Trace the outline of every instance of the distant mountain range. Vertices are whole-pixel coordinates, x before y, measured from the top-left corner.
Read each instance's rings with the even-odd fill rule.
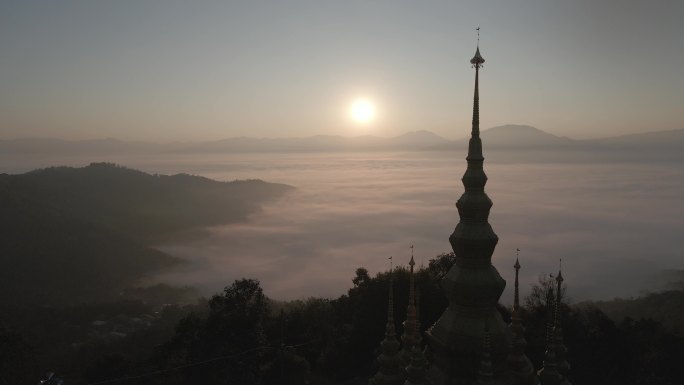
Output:
[[[467,148],[468,136],[458,140],[449,140],[428,131],[413,131],[399,136],[386,138],[369,135],[354,137],[323,135],[295,138],[261,138],[239,137],[213,141],[162,144],[143,142],[130,142],[113,139],[74,141],[54,139],[21,139],[0,141],[0,153],[45,154],[67,153],[72,154],[149,153],[270,153],[360,151],[444,151],[461,150]],[[648,158],[684,159],[684,129],[617,136],[599,139],[579,140],[553,135],[533,127],[522,125],[504,125],[483,130],[481,134],[487,152],[495,151],[504,150],[519,151],[514,158],[519,158],[522,150],[553,153],[581,152],[587,154],[592,153],[600,157],[628,158],[632,155]],[[604,153],[598,154],[601,149]]]

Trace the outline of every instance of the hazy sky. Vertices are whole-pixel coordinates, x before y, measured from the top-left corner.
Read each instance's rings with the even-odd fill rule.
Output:
[[[577,138],[600,137],[622,133],[684,128],[684,75],[684,22],[684,1],[591,0],[571,1],[238,1],[0,1],[0,139],[43,136],[75,139],[111,137],[160,141],[215,139],[234,136],[302,136],[318,134],[362,134],[393,135],[424,128],[450,138],[463,137],[470,121],[473,73],[468,64],[475,47],[474,27],[482,26],[481,49],[486,61],[481,83],[482,127],[511,123],[529,124],[552,133]],[[348,105],[359,95],[372,99],[378,107],[378,121],[362,128],[347,119]]]

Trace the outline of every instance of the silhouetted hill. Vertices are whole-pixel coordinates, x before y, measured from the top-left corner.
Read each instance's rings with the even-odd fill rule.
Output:
[[[524,125],[504,125],[482,130],[481,134],[485,159],[489,162],[527,162],[531,163],[548,162],[585,162],[595,158],[597,154],[589,152],[583,147],[580,141],[553,135],[533,127]],[[429,150],[463,153],[467,151],[469,140],[469,131],[468,136],[456,141],[429,147]]]
[[[565,137],[561,137],[553,135],[533,127],[524,125],[505,125],[490,128],[482,131],[481,138],[488,148],[511,148],[542,149],[552,147],[556,148],[561,147],[569,147],[577,144],[577,141]],[[460,146],[467,147],[468,139],[466,138],[458,142]]]
[[[485,158],[490,161],[555,162],[584,162],[609,161],[613,162],[684,161],[684,130],[663,131],[588,140],[577,140],[556,136],[530,126],[518,125],[505,125],[482,130],[481,135],[484,145]],[[459,140],[428,147],[427,150],[448,151],[465,151],[468,146],[468,137]]]
[[[596,147],[600,147],[617,150],[642,150],[669,151],[673,150],[678,151],[684,151],[684,129],[672,130],[626,135],[583,141],[588,144]]]
[[[103,139],[81,140],[75,141],[51,138],[21,138],[23,139],[4,140],[0,140],[0,152],[5,153],[36,154],[55,154],[55,153],[68,154],[74,153],[95,154],[158,152],[175,145],[163,145],[154,143],[137,141],[126,141],[110,138]]]
[[[533,127],[525,125],[505,125],[490,128],[481,131],[481,137],[486,146],[486,149],[537,149],[539,150],[549,148],[570,148],[579,144],[578,141],[564,137],[555,136]],[[433,150],[458,150],[468,148],[469,136],[462,139],[448,143],[444,143],[439,145],[430,147]]]
[[[447,139],[444,138],[429,131],[423,130],[418,131],[413,131],[405,133],[406,134],[387,139],[396,146],[405,145],[413,146],[414,149],[420,149],[437,144],[447,142]]]
[[[669,290],[660,292],[647,294],[641,297],[625,299],[618,298],[607,301],[588,302],[605,312],[604,313],[617,322],[621,322],[624,318],[630,318],[634,320],[647,319],[652,319],[659,322],[672,331],[680,335],[684,333],[684,291],[680,290]]]
[[[75,303],[111,299],[145,275],[180,261],[146,245],[150,238],[189,228],[238,221],[258,210],[265,201],[276,198],[293,188],[286,185],[268,183],[258,180],[223,182],[182,174],[170,176],[149,174],[109,164],[100,163],[81,168],[58,167],[39,170],[19,175],[0,174],[0,279],[3,289],[0,305],[23,303]]]
[[[261,203],[279,196],[293,187],[257,180],[219,182],[202,177],[180,174],[170,176],[150,174],[106,163],[94,163],[84,168],[56,167],[38,170],[19,175],[0,175],[0,189],[29,200],[43,204],[75,218],[104,225],[140,239],[198,226],[205,226],[244,220],[247,215],[259,209]]]
[[[0,193],[0,258],[2,265],[0,271],[3,293],[0,297],[0,305],[80,303],[114,298],[119,291],[146,274],[178,262],[175,258],[158,251],[145,247],[140,243],[105,226],[77,219],[57,209],[14,195],[4,190]]]
[[[680,162],[684,161],[684,129],[677,130],[661,131],[629,135],[582,141],[581,147],[587,154],[595,154],[597,159],[602,160],[617,161],[640,162],[658,161],[673,162]]]
[[[575,145],[577,141],[565,137],[561,137],[553,135],[533,127],[524,125],[504,125],[490,128],[482,132],[481,136],[488,146],[495,147],[513,147],[534,148],[557,147],[565,147]]]

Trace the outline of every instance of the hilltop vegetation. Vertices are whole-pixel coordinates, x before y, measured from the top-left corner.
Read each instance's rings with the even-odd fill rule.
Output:
[[[614,320],[621,320],[627,318],[638,319],[647,318],[652,319],[660,323],[674,333],[684,336],[684,291],[678,290],[666,290],[666,291],[647,294],[641,297],[625,299],[619,298],[607,301],[597,301],[589,304],[601,309],[608,316]]]
[[[39,309],[25,315],[29,328],[41,330],[43,338],[22,339],[22,335],[0,329],[0,356],[11,348],[19,354],[10,357],[9,363],[34,363],[34,369],[29,366],[6,366],[4,373],[12,378],[35,379],[37,366],[52,370],[76,385],[139,376],[144,384],[225,384],[227,380],[241,384],[364,384],[377,369],[376,361],[387,317],[387,298],[390,275],[384,272],[371,277],[365,268],[358,268],[347,293],[335,299],[311,298],[306,300],[276,303],[267,298],[258,281],[251,279],[237,280],[210,299],[183,307],[171,306],[149,319],[148,324],[111,337],[98,330],[100,324],[125,324],[141,313],[152,313],[152,307],[133,302],[94,307],[72,307],[48,312]],[[678,384],[680,354],[684,349],[684,339],[670,333],[656,321],[648,319],[613,321],[596,307],[562,304],[561,317],[571,370],[570,379],[576,384]],[[421,331],[425,331],[443,312],[447,302],[438,282],[453,262],[453,254],[442,254],[431,260],[428,266],[417,271],[416,282],[419,289]],[[527,298],[522,312],[528,344],[527,353],[538,370],[542,365],[546,325],[550,309],[538,298]],[[407,307],[409,272],[400,266],[393,273],[395,293],[394,311],[397,333],[401,335]],[[510,322],[510,311],[499,304],[499,310],[505,322]],[[537,292],[553,286],[541,283]]]
[[[0,271],[4,292],[0,300],[4,304],[48,303],[52,304],[75,303],[111,299],[146,274],[180,261],[148,246],[150,239],[197,227],[239,221],[258,210],[261,204],[290,190],[290,186],[268,183],[258,180],[223,182],[183,174],[170,176],[152,175],[111,164],[98,163],[82,168],[55,167],[17,175],[0,174],[0,257],[3,267]]]

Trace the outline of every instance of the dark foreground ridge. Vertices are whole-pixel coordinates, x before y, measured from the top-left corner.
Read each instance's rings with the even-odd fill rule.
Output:
[[[201,177],[181,174],[171,176],[150,174],[106,163],[95,163],[83,168],[54,167],[17,175],[0,174],[0,261],[3,267],[0,271],[0,280],[5,288],[2,302],[63,303],[77,303],[110,298],[146,274],[178,262],[175,258],[149,247],[150,240],[193,228],[241,221],[260,209],[262,204],[291,190],[291,186],[269,183],[258,180],[220,182]]]

